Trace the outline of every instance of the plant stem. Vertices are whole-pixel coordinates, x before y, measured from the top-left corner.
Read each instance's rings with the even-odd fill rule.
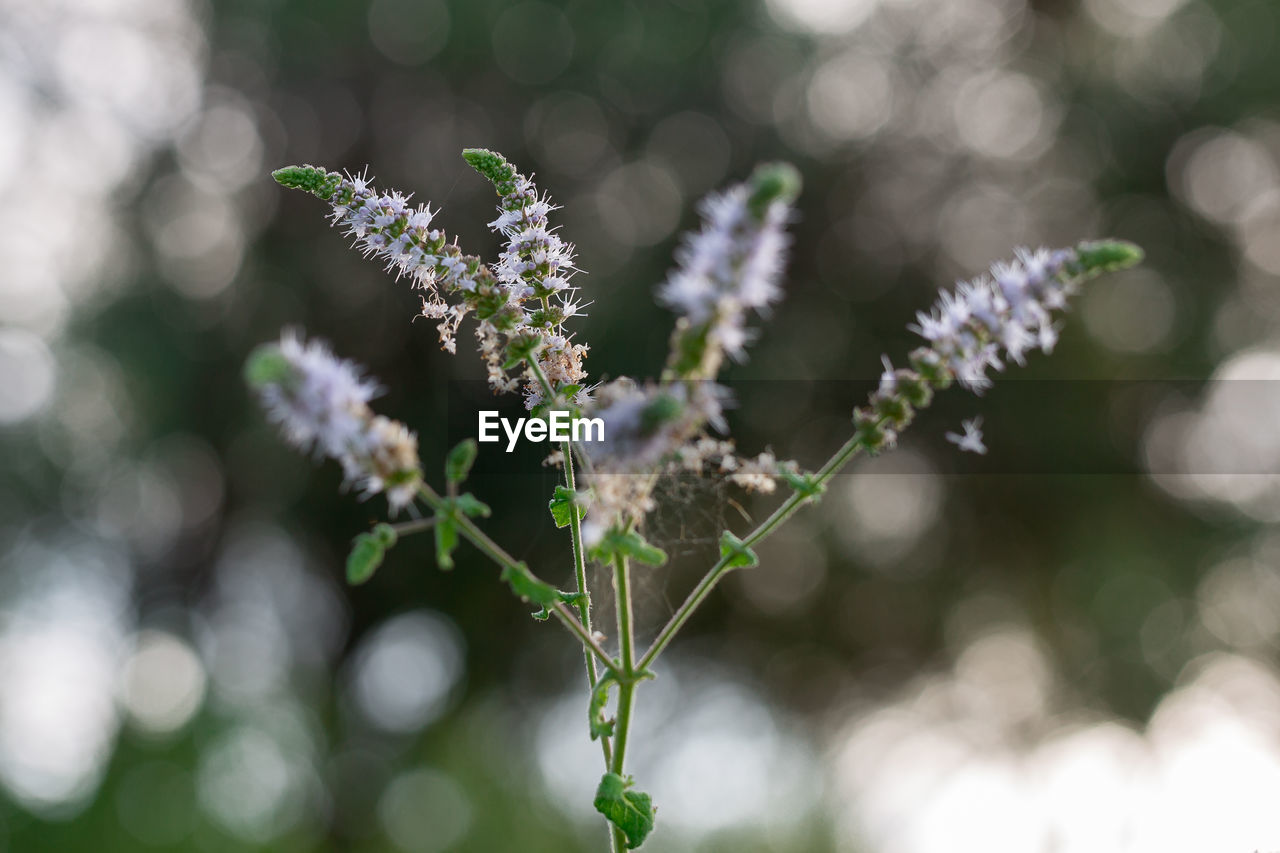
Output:
[[[581,531],[581,521],[576,504],[572,507],[570,527],[573,554],[575,566],[576,592],[580,594],[577,606],[581,624],[587,633],[594,636],[591,620],[589,594],[585,560],[585,553]],[[576,493],[576,487],[573,463],[573,450],[570,441],[563,444],[565,486]],[[598,682],[598,675],[593,657],[589,650],[584,649],[585,664],[590,688],[594,690]],[[610,766],[612,761],[612,748],[610,739],[606,736],[600,736],[602,754],[606,767]]]
[[[619,692],[614,734],[613,753],[609,771],[624,777],[624,764],[634,703],[637,680],[634,659],[634,635],[632,605],[629,580],[629,563],[625,556],[616,553],[614,563],[617,619],[620,649],[620,661],[624,676],[619,679]],[[619,828],[611,824],[614,851],[626,851],[625,836]]]
[[[580,622],[588,634],[592,634],[589,593],[580,518],[576,504],[571,511],[570,531],[575,570],[576,592],[580,594],[578,609]],[[576,494],[576,487],[573,456],[573,446],[571,441],[565,441],[562,445],[565,487]],[[555,392],[536,359],[531,357],[525,362],[538,381],[548,402],[554,400]],[[590,649],[583,649],[589,685],[593,690],[598,682],[598,675]],[[608,738],[600,737],[602,752],[606,765],[611,763],[611,746]]]
[[[454,516],[460,533],[482,552],[500,566],[514,570],[528,570],[522,564],[506,552],[465,515],[458,513]],[[578,616],[561,602],[555,602],[549,611],[576,636],[588,651],[601,661],[606,670],[621,678],[624,672],[609,656],[580,622]],[[429,505],[438,511],[444,509],[445,501],[432,489],[424,483],[420,492]]]
[[[571,513],[570,529],[575,569],[576,587],[575,591],[582,594],[578,604],[578,608],[583,626],[590,633],[592,629],[591,624],[589,595],[584,550],[582,540],[580,515],[575,504]],[[569,441],[563,444],[565,486],[576,493],[575,475],[573,465],[572,446]],[[589,683],[594,688],[597,682],[597,672],[593,661],[588,653],[586,661]]]
[[[692,614],[726,573],[731,554],[720,558],[702,579],[660,632],[637,665],[640,670],[648,669]],[[750,548],[766,538],[783,522],[796,512],[809,498],[798,492],[794,492],[768,518],[748,534],[742,541],[744,547]],[[823,484],[829,479],[863,447],[857,435],[846,442],[822,467],[814,476],[816,484]]]
[[[436,523],[436,517],[432,517],[417,519],[406,522],[394,523],[389,525],[394,529],[398,536],[405,536],[431,529]]]

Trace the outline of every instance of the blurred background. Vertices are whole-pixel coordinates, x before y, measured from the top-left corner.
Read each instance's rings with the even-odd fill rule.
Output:
[[[339,493],[339,472],[289,451],[263,420],[239,379],[245,353],[295,323],[366,365],[390,389],[378,408],[418,429],[429,474],[460,429],[445,389],[482,375],[465,337],[457,358],[439,352],[412,292],[348,249],[316,199],[278,189],[268,170],[296,161],[359,170],[444,208],[440,220],[471,251],[493,257],[492,190],[457,157],[463,146],[494,147],[537,176],[579,252],[594,378],[657,373],[671,321],[651,298],[699,196],[773,157],[795,161],[806,177],[787,292],[746,363],[731,369],[738,443],[816,464],[847,436],[849,411],[873,385],[882,351],[899,361],[914,341],[905,327],[942,286],[1025,244],[1065,245],[1090,236],[1122,236],[1147,248],[1144,267],[1099,281],[1075,305],[1058,352],[999,382],[984,400],[951,391],[913,427],[896,452],[854,464],[821,504],[760,549],[763,566],[724,583],[641,692],[632,771],[659,806],[656,851],[1239,851],[1280,849],[1280,573],[1280,429],[1280,189],[1280,7],[1268,0],[640,0],[602,4],[555,0],[0,0],[0,609],[0,851],[603,851],[606,837],[590,803],[600,755],[588,740],[580,654],[558,627],[533,622],[473,551],[448,575],[434,569],[428,538],[404,540],[368,586],[347,590],[340,579],[348,541],[384,510]],[[640,630],[651,637],[691,586],[721,522],[741,529],[769,507],[704,483],[673,484],[651,531],[678,559],[638,578]],[[554,476],[531,451],[517,469],[487,453],[471,486],[495,508],[494,536],[550,580],[568,583],[568,546],[543,508]],[[991,455],[961,459],[941,434],[984,413]]]

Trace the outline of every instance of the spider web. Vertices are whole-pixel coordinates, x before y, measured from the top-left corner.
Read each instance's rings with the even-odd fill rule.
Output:
[[[733,524],[741,525],[748,515],[740,499],[743,491],[723,476],[692,473],[665,474],[656,484],[653,495],[657,507],[645,518],[643,534],[650,543],[664,550],[668,556],[667,564],[656,568],[633,566],[630,577],[641,637],[650,637],[675,610],[704,571],[710,567],[718,555],[717,543],[722,532]],[[611,610],[614,594],[611,573],[602,571],[594,573],[592,599]],[[614,632],[606,625],[601,628],[610,637]]]

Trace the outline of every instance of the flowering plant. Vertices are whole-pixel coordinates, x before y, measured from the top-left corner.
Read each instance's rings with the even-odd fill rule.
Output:
[[[1053,351],[1059,328],[1055,321],[1080,283],[1102,272],[1132,265],[1142,258],[1138,247],[1119,241],[1086,242],[1065,250],[1017,250],[1015,258],[941,295],[911,328],[925,340],[898,368],[886,357],[878,387],[854,413],[852,435],[814,472],[766,453],[744,458],[724,435],[728,390],[715,383],[725,358],[742,359],[755,334],[747,322],[778,301],[799,174],[788,164],[763,165],[745,182],[703,200],[701,229],[685,238],[657,298],[677,315],[667,361],[657,380],[641,383],[626,378],[591,386],[583,363],[589,349],[566,326],[579,313],[573,249],[549,223],[555,206],[500,154],[471,148],[462,156],[498,190],[498,217],[489,225],[506,243],[495,264],[465,253],[434,224],[437,212],[395,191],[379,193],[364,176],[344,175],[308,165],[274,172],[281,185],[310,192],[331,204],[333,223],[422,294],[421,314],[436,321],[442,348],[455,353],[457,332],[469,314],[494,392],[520,392],[532,418],[550,420],[556,412],[591,416],[604,425],[595,441],[568,438],[551,457],[564,476],[548,502],[555,525],[569,530],[573,569],[572,591],[558,590],[504,550],[478,524],[491,510],[462,487],[480,448],[467,438],[446,457],[443,491],[431,486],[422,472],[414,433],[369,409],[379,389],[357,366],[291,330],[251,354],[245,372],[270,417],[296,447],[332,457],[366,496],[384,492],[392,515],[425,507],[429,516],[378,526],[356,537],[346,568],[351,583],[367,581],[399,537],[432,529],[439,566],[447,570],[462,539],[495,562],[514,594],[539,608],[534,617],[562,622],[584,649],[589,732],[600,744],[605,768],[593,804],[609,823],[613,851],[639,847],[654,826],[654,805],[624,772],[636,691],[679,630],[727,573],[759,564],[753,549],[805,504],[820,500],[826,484],[855,454],[890,449],[917,413],[953,382],[980,394],[1009,362],[1021,365],[1031,350]],[[659,567],[667,555],[644,537],[646,517],[655,507],[654,489],[661,479],[681,472],[723,477],[743,488],[771,494],[780,484],[788,494],[765,520],[746,533],[721,532],[718,558],[645,651],[637,649],[629,579],[633,563]],[[613,573],[617,646],[595,630],[587,580],[589,562]],[[986,453],[977,417],[946,436],[963,450]]]

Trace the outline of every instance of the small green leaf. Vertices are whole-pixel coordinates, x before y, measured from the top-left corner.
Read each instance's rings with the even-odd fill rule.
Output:
[[[757,555],[741,540],[729,531],[725,531],[721,536],[719,543],[721,559],[727,559],[726,565],[727,569],[756,567],[759,562]]]
[[[633,780],[608,772],[602,779],[596,793],[594,805],[597,810],[624,833],[628,849],[634,849],[640,846],[653,828],[655,810],[652,805],[650,796],[642,792],[630,790]]]
[[[469,438],[462,441],[451,450],[446,458],[445,469],[447,481],[452,484],[459,484],[466,480],[478,453],[478,443],[473,439]]]
[[[346,562],[346,575],[348,583],[354,586],[362,584],[371,578],[384,559],[386,547],[376,535],[371,533],[362,533],[355,537]]]
[[[454,568],[454,562],[452,556],[459,543],[459,537],[457,523],[451,513],[438,513],[437,522],[434,528],[437,564],[443,570],[450,570]]]
[[[575,492],[563,485],[556,485],[554,495],[548,505],[557,528],[563,528],[572,522],[575,510],[581,511],[577,504]]]
[[[391,525],[386,523],[380,523],[375,525],[371,532],[372,536],[383,545],[383,547],[389,549],[395,545],[398,539],[398,535],[395,528]]]
[[[661,566],[668,560],[665,552],[659,548],[650,544],[634,531],[629,531],[620,538],[620,550],[626,555],[631,557],[644,564],[654,566]]]
[[[635,531],[620,532],[613,530],[606,534],[600,542],[590,550],[590,554],[593,558],[606,563],[610,562],[618,555],[626,556],[646,565],[661,566],[668,560],[665,552],[649,543]]]
[[[547,611],[561,601],[561,593],[554,587],[535,577],[523,563],[515,567],[504,567],[500,579],[508,584],[516,595],[525,601],[539,605],[543,610]]]
[[[539,605],[540,609],[531,615],[542,622],[549,618],[552,608],[561,603],[576,606],[586,597],[584,593],[569,593],[561,591],[534,576],[523,563],[515,567],[504,567],[499,579],[508,584],[514,593],[524,601]]]
[[[611,719],[605,719],[604,712],[608,699],[609,687],[617,683],[612,673],[606,673],[597,683],[591,692],[589,707],[589,726],[591,739],[595,740],[601,737],[611,737],[614,733],[615,720]]]
[[[469,517],[488,517],[492,514],[490,507],[476,498],[470,493],[464,493],[453,500],[454,505],[465,515]]]
[[[577,607],[579,603],[587,599],[586,593],[570,593],[558,590],[559,600],[568,606]],[[545,621],[551,616],[551,609],[548,605],[544,607],[532,614],[533,618],[539,621]]]

